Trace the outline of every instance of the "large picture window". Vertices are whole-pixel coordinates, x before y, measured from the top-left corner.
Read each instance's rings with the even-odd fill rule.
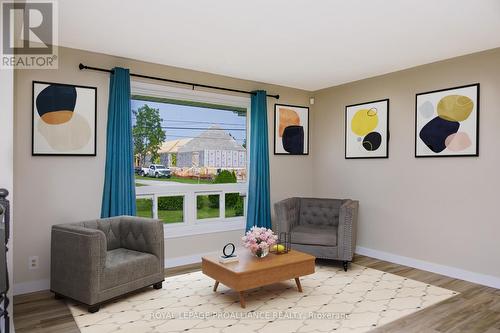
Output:
[[[247,145],[249,98],[236,97],[140,83],[133,84],[131,101],[136,181],[137,216],[160,218],[172,234],[185,234],[183,228],[191,233],[200,233],[243,228],[246,212],[247,168],[248,162]]]

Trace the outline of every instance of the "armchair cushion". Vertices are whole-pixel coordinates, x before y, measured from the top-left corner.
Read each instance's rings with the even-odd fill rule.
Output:
[[[106,261],[104,269],[104,278],[101,287],[102,290],[125,284],[130,281],[139,279],[144,276],[152,275],[156,273],[159,262],[158,258],[152,254],[130,250],[123,248],[119,248],[107,252]]]
[[[72,225],[77,225],[87,229],[91,229],[98,230],[102,231],[105,237],[106,241],[106,250],[112,250],[120,247],[120,237],[119,239],[120,222],[119,218],[113,217],[115,218],[109,218],[93,220],[86,221],[77,223],[73,223]]]
[[[160,222],[160,229],[158,226],[158,221],[153,219],[123,216],[121,219],[120,230],[120,235],[121,247],[131,250],[153,254],[158,258],[163,257],[164,251],[163,243],[164,243],[163,225]]]
[[[291,232],[291,238],[292,242],[297,244],[312,245],[333,246],[337,246],[337,227],[333,226],[328,226],[304,225],[300,225],[293,228]]]
[[[302,225],[329,226],[338,226],[339,222],[339,211],[342,204],[342,200],[330,199],[302,198],[300,205],[300,217],[299,224]]]

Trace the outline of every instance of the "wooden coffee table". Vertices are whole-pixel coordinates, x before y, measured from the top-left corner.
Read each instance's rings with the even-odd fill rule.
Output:
[[[268,285],[290,279],[295,279],[299,293],[303,291],[300,282],[299,277],[311,274],[315,272],[315,258],[314,256],[293,250],[285,254],[278,255],[271,253],[267,256],[263,258],[258,258],[252,255],[248,249],[241,249],[238,254],[239,256],[239,262],[228,263],[224,264],[218,262],[219,258],[217,255],[202,257],[202,272],[215,280],[213,291],[216,292],[219,282],[234,290],[239,292],[240,304],[243,309],[245,305],[244,291],[247,290]]]

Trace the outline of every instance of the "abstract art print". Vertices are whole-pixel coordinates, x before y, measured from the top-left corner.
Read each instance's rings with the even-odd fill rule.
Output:
[[[97,89],[93,87],[80,86],[65,84],[33,81],[32,122],[32,155],[42,155],[91,156],[96,156],[96,119]]]
[[[307,107],[279,104],[275,104],[275,117],[274,124],[275,128],[274,133],[274,155],[308,155],[309,151],[309,108]]]
[[[388,127],[389,117],[389,99],[381,100],[346,106],[345,109],[345,159],[374,158],[388,158],[388,147],[389,131]]]
[[[442,157],[465,156],[478,156],[479,150],[479,84],[474,84],[463,86],[416,94],[415,139],[415,157]]]

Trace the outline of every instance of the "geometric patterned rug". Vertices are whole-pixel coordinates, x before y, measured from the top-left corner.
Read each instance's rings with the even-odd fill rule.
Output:
[[[88,313],[86,308],[68,301],[68,305],[81,333],[128,332],[134,333],[159,332],[239,333],[254,332],[301,332],[305,333],[334,332],[366,332],[454,296],[456,292],[359,265],[352,264],[346,273],[340,268],[317,264],[315,273],[301,278],[303,293],[297,292],[294,280],[287,281],[246,292],[246,309],[240,307],[238,294],[221,284],[216,294],[212,290],[214,281],[199,271],[166,278],[162,290],[147,289],[116,301],[102,305],[99,312],[92,314]]]

